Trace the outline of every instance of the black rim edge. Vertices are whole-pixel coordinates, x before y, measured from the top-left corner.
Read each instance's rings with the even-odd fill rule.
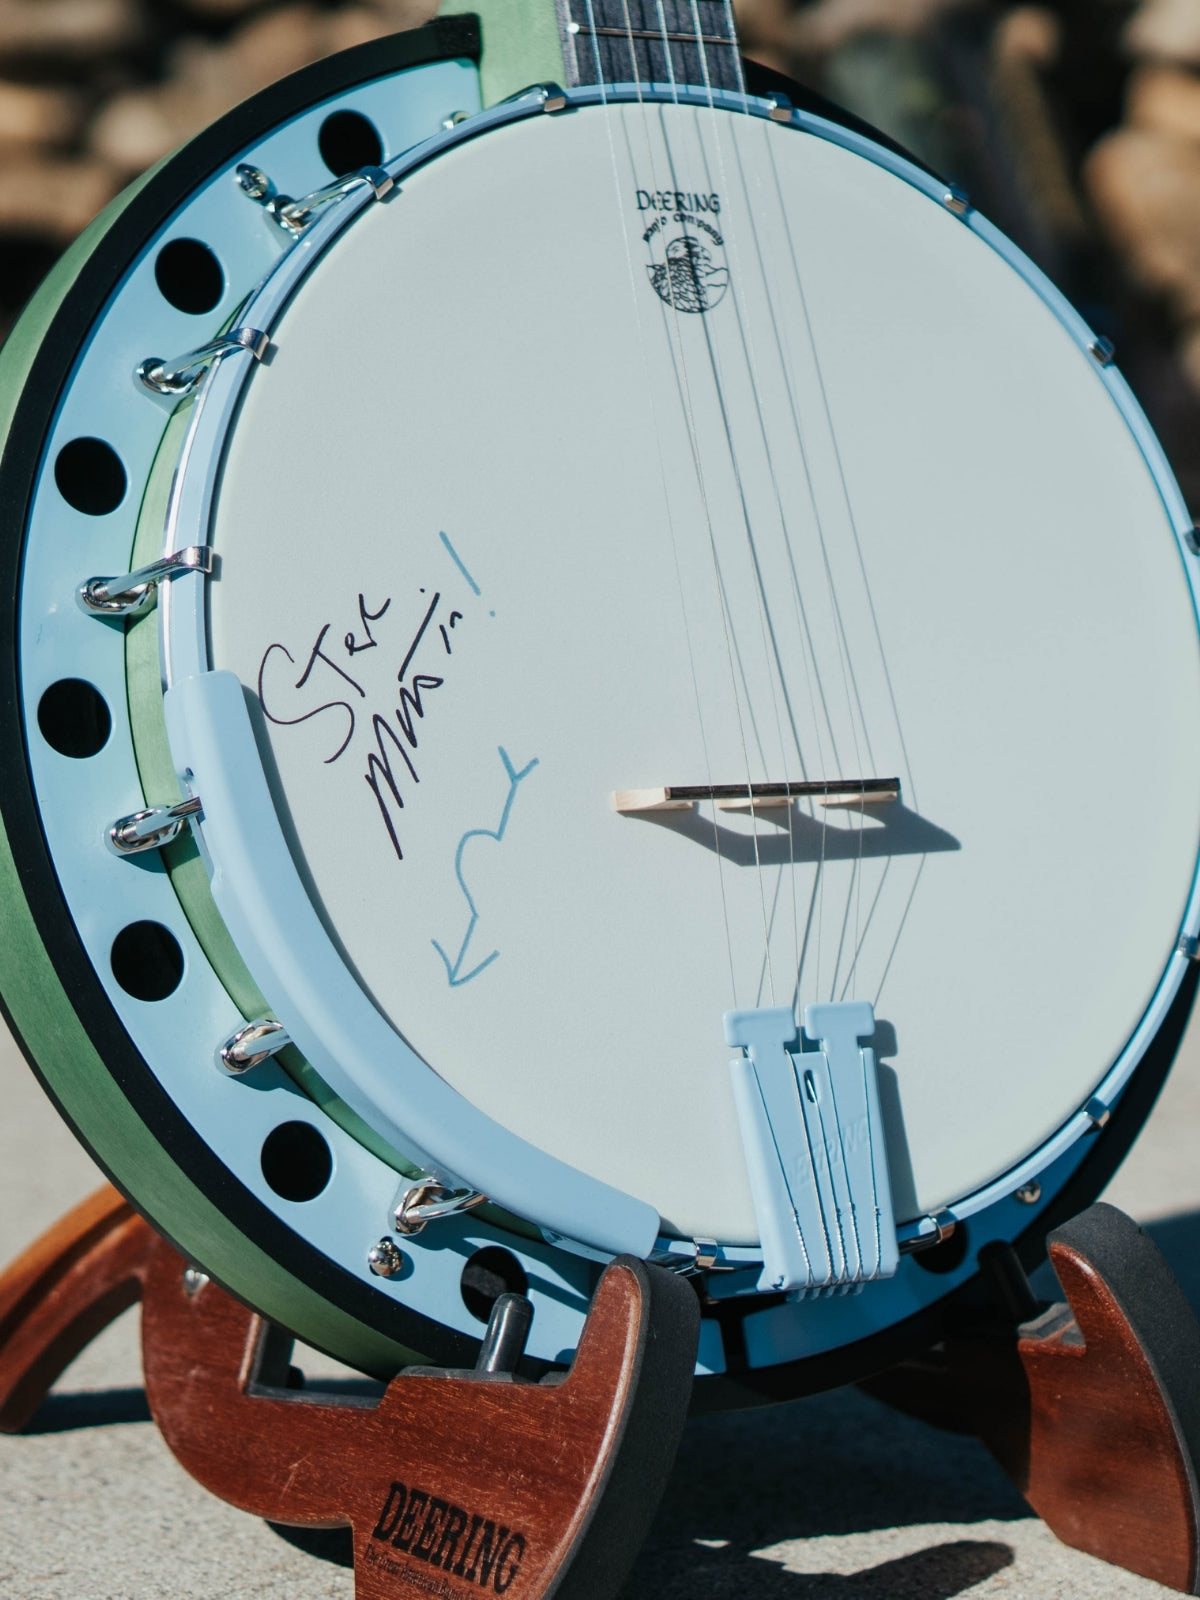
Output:
[[[320,1297],[387,1339],[412,1347],[447,1365],[471,1364],[479,1342],[372,1291],[293,1232],[240,1183],[191,1128],[150,1072],[112,1008],[74,928],[41,829],[27,760],[20,698],[17,622],[25,532],[38,466],[64,383],[95,320],[137,253],[196,187],[275,125],[349,88],[408,68],[448,59],[480,59],[480,26],[474,16],[457,16],[352,48],[297,72],[235,108],[178,153],[136,195],[83,265],[49,326],[19,399],[0,463],[0,525],[11,531],[0,550],[0,809],[20,881],[41,940],[65,992],[117,1087],[147,1130],[186,1178],[251,1242]],[[34,1073],[72,1131],[123,1194],[128,1191],[92,1148],[85,1132],[66,1114],[0,998],[0,1008]]]

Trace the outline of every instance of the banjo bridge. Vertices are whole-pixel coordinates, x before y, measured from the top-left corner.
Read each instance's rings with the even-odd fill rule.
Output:
[[[761,783],[673,786],[613,791],[613,809],[622,814],[688,809],[703,801],[712,801],[718,810],[755,810],[786,806],[798,799],[810,799],[823,808],[855,809],[895,802],[901,794],[899,777]]]

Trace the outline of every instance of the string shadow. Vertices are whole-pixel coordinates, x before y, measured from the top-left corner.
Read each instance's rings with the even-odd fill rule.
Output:
[[[783,866],[799,862],[840,861],[950,852],[962,849],[958,838],[897,802],[870,809],[864,827],[828,826],[796,807],[759,810],[758,821],[772,824],[771,832],[760,825],[756,837],[721,825],[699,810],[636,813],[636,820],[652,823],[685,837],[738,866]]]

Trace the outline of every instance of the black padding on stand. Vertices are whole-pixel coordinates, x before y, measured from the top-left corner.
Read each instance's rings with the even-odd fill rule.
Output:
[[[593,1509],[556,1583],[547,1591],[546,1600],[611,1600],[621,1586],[650,1529],[676,1457],[691,1396],[700,1323],[700,1303],[689,1281],[627,1255],[613,1262],[634,1272],[642,1286],[645,1306],[632,1382],[632,1395],[622,1421],[621,1435],[610,1454],[607,1478],[593,1501]]]
[[[1049,1234],[1047,1243],[1065,1243],[1095,1267],[1120,1305],[1157,1377],[1166,1403],[1173,1413],[1177,1435],[1190,1472],[1194,1502],[1200,1504],[1196,1471],[1200,1456],[1200,1324],[1171,1269],[1150,1236],[1120,1209],[1099,1201]]]

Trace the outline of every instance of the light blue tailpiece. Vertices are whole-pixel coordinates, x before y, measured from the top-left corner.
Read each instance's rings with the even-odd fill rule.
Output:
[[[867,1001],[806,1005],[803,1014],[804,1036],[821,1049],[802,1050],[790,1006],[725,1012],[725,1040],[746,1052],[729,1063],[763,1254],[758,1290],[807,1294],[853,1292],[866,1282],[894,1275],[899,1261],[873,1050],[858,1044],[875,1033],[874,1008]]]

